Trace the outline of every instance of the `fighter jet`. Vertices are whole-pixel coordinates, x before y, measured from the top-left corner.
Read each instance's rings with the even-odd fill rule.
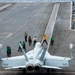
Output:
[[[39,70],[44,68],[45,69],[63,69],[63,67],[68,67],[69,65],[69,61],[70,63],[71,58],[67,57],[55,56],[50,54],[46,49],[47,48],[44,49],[41,44],[40,42],[37,42],[33,50],[30,51],[26,53],[23,49],[22,45],[20,44],[21,49],[22,47],[22,51],[24,55],[11,57],[3,58],[1,59],[2,63],[2,67],[4,67],[6,69],[16,69],[21,68],[27,70],[25,71],[30,71],[34,70],[35,71],[39,71]]]

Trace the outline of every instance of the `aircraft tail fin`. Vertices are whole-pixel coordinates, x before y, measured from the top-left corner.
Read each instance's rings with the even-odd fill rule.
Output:
[[[42,53],[40,59],[42,62],[45,56],[46,52],[46,50],[48,49],[45,48]]]
[[[28,61],[28,57],[27,57],[26,53],[21,44],[20,45],[20,46],[24,55],[26,59],[26,61]]]

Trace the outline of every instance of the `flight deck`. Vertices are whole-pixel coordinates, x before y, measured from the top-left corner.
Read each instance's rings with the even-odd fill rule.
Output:
[[[34,35],[35,36],[36,36],[38,41],[40,42],[42,41],[42,37],[44,33],[46,33],[48,38],[47,40],[49,44],[48,47],[48,51],[51,53],[49,54],[61,56],[70,57],[70,51],[69,47],[70,43],[71,43],[75,44],[74,40],[75,38],[74,38],[75,36],[74,31],[71,30],[71,23],[72,13],[71,9],[72,11],[71,4],[72,6],[71,2],[67,2],[51,3],[48,2],[44,3],[46,2],[41,3],[37,2],[39,3],[17,3],[13,4],[9,7],[5,9],[0,11],[0,42],[3,46],[2,51],[1,49],[1,53],[2,57],[7,57],[6,54],[6,46],[9,45],[12,49],[11,57],[12,56],[16,56],[24,54],[22,52],[18,52],[18,44],[20,41],[24,41],[24,32],[27,32],[28,36],[31,36],[33,40]],[[70,63],[70,67],[66,68],[64,68],[63,70],[59,70],[56,72],[73,72],[75,71],[74,67],[75,63],[75,58],[74,58],[72,60]],[[55,39],[54,44],[53,46],[50,46],[50,42],[49,40],[53,35]],[[28,41],[26,44],[26,46],[27,52],[33,49],[34,47],[33,45],[31,46],[28,45]],[[0,70],[2,71],[6,71],[0,66],[1,67]],[[74,52],[74,47],[73,49],[73,57],[74,57],[75,57]],[[11,70],[9,70],[9,73],[11,73]],[[51,25],[48,27],[46,26]],[[53,17],[52,15],[53,13]],[[50,36],[49,34],[50,32]],[[56,9],[58,10],[55,10]],[[45,44],[44,45],[45,47]]]

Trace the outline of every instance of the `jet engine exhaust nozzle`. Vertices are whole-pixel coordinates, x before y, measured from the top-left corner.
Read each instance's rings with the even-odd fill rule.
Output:
[[[28,71],[34,70],[33,69],[33,65],[32,64],[28,64],[26,67]]]
[[[35,64],[34,70],[35,69],[37,71],[39,71],[41,67],[41,65],[39,64]]]

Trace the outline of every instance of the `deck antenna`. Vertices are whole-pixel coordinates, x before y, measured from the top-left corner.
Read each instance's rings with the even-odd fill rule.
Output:
[[[71,60],[73,57],[73,52],[72,54],[73,44],[71,42],[70,46],[71,54]]]

